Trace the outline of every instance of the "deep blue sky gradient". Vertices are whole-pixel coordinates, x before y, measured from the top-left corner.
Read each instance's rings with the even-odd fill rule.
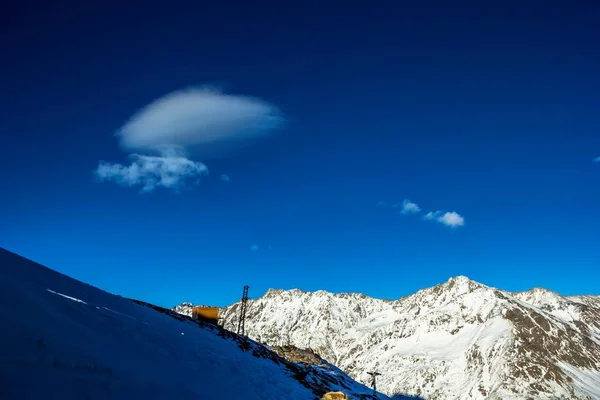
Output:
[[[168,306],[184,301],[225,305],[237,300],[245,283],[251,285],[251,296],[260,296],[269,287],[364,293],[375,297],[396,298],[459,275],[508,290],[523,290],[540,285],[564,294],[600,293],[600,164],[591,161],[600,154],[600,3],[592,1],[501,2],[503,7],[461,2],[298,3],[252,2],[158,6],[159,2],[103,2],[95,7],[72,1],[57,5],[13,2],[0,23],[1,66],[0,117],[0,246],[106,290]],[[136,189],[95,182],[92,173],[100,160],[127,161],[113,134],[138,108],[173,90],[204,83],[223,85],[227,92],[255,96],[277,105],[288,117],[284,130],[226,158],[204,160],[212,176],[181,194],[163,190],[141,196]],[[426,210],[456,211],[465,217],[466,226],[455,229],[376,206],[378,201],[398,202],[407,197]],[[228,184],[218,180],[222,172],[232,177]]]

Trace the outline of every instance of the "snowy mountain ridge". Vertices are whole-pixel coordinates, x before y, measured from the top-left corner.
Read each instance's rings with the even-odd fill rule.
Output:
[[[394,301],[377,299],[355,293],[333,294],[325,291],[307,292],[298,289],[288,290],[269,289],[263,296],[249,302],[246,324],[248,336],[272,346],[292,345],[313,350],[360,382],[367,384],[371,379],[367,372],[379,371],[378,389],[388,395],[400,392],[433,400],[518,399],[600,399],[600,296],[565,296],[540,288],[514,293],[490,287],[461,276]],[[233,330],[237,323],[239,303],[222,309],[225,326]]]

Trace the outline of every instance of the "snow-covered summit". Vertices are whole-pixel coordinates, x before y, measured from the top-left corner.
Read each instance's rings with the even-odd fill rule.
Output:
[[[481,283],[472,280],[466,276],[462,275],[457,275],[459,276],[454,276],[449,278],[449,279],[444,283],[448,285],[469,286],[486,286]]]

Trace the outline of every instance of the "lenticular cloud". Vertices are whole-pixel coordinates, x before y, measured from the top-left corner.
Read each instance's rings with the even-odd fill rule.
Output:
[[[160,151],[165,148],[182,148],[190,150],[197,146],[207,145],[232,140],[253,138],[267,134],[277,127],[281,121],[279,110],[266,102],[250,97],[225,94],[213,89],[192,88],[174,92],[160,98],[141,109],[121,128],[117,134],[124,149],[132,151]]]

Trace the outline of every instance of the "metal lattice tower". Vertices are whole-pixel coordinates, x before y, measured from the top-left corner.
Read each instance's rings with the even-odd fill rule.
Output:
[[[239,318],[237,332],[238,335],[245,335],[245,320],[247,308],[248,296],[248,292],[249,286],[245,285],[243,289],[243,294],[241,302]]]
[[[374,395],[376,395],[376,376],[382,375],[380,373],[376,372],[367,372],[368,374],[372,376],[372,384]]]

